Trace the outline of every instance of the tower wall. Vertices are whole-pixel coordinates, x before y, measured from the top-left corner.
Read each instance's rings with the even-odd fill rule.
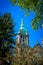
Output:
[[[20,35],[18,33],[16,41],[17,44],[20,43]]]
[[[42,40],[42,48],[43,46],[43,38]]]
[[[28,36],[26,36],[26,44],[28,47]]]

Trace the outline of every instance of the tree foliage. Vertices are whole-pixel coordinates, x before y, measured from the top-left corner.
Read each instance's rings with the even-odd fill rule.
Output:
[[[13,57],[13,54],[14,50],[13,52],[14,47],[11,45],[16,43],[15,42],[13,38],[13,36],[15,33],[14,29],[15,31],[14,27],[15,29],[15,24],[13,23],[13,19],[11,17],[10,13],[5,13],[5,14],[0,16],[0,63],[3,65],[11,65]]]
[[[11,0],[11,2],[15,5],[17,5],[21,7],[21,9],[27,10],[30,11],[34,11],[35,15],[35,17],[32,21],[32,28],[36,30],[39,28],[42,28],[43,20],[43,0]]]

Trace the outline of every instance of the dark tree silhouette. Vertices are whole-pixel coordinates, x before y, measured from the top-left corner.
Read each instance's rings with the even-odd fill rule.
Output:
[[[0,64],[5,65],[12,65],[10,64],[14,61],[12,60],[14,55],[13,56],[14,50],[13,44],[15,44],[15,39],[12,37],[15,36],[15,23],[14,23],[12,18],[11,17],[10,13],[5,13],[4,15],[0,16]]]

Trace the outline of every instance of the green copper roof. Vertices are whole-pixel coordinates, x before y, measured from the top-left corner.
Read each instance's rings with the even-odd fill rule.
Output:
[[[20,29],[24,29],[24,20],[22,18],[21,25]]]
[[[20,32],[22,35],[26,35],[27,31],[24,26],[24,20],[22,19],[21,23]]]

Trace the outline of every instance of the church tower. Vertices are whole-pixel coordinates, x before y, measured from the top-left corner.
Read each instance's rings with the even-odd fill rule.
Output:
[[[17,36],[17,41],[16,39],[17,43],[18,45],[19,43],[24,45],[28,46],[28,31],[25,29],[24,24],[24,20],[22,18],[21,25],[21,26]]]

